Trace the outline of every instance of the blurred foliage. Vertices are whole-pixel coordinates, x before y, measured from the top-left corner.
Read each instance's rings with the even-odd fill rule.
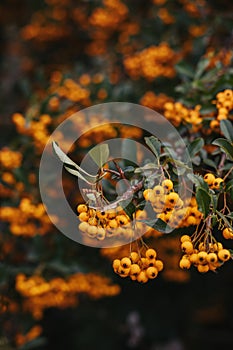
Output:
[[[39,163],[42,152],[51,132],[64,120],[75,112],[100,102],[124,101],[142,104],[163,114],[178,130],[189,147],[195,173],[201,175],[210,172],[223,179],[232,167],[232,88],[233,84],[232,49],[233,40],[232,23],[233,4],[229,1],[153,0],[145,2],[138,0],[121,1],[117,0],[37,0],[2,0],[0,5],[1,41],[0,61],[2,86],[0,97],[1,128],[0,155],[1,175],[0,248],[0,349],[90,349],[98,347],[117,349],[174,349],[176,345],[182,349],[218,349],[225,346],[232,347],[233,308],[232,299],[232,262],[226,263],[218,273],[199,274],[196,270],[185,271],[178,268],[181,253],[179,239],[181,234],[194,232],[190,225],[167,236],[149,237],[149,241],[154,244],[166,266],[157,280],[142,286],[115,275],[111,268],[111,259],[127,255],[127,245],[118,250],[90,248],[76,244],[57,231],[50,221],[41,202],[38,184]],[[129,128],[125,125],[98,127],[99,120],[87,120],[79,114],[79,129],[88,131],[78,140],[70,154],[77,164],[91,147],[109,138],[121,137],[142,140],[145,135],[137,128]],[[206,203],[216,200],[201,176],[193,179],[199,198],[199,210],[208,216],[209,208]],[[72,177],[64,176],[63,183],[64,191],[73,208],[81,199],[80,194],[74,194]],[[228,174],[225,189],[220,188],[219,204],[221,208],[225,191],[232,209],[232,173]],[[215,227],[214,233],[218,241],[222,241],[222,233]],[[232,244],[224,241],[224,247],[232,250]],[[232,216],[228,216],[228,222],[232,222]]]

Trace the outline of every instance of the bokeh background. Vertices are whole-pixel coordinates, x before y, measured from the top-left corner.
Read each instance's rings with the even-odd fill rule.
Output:
[[[194,270],[187,272],[179,269],[178,264],[181,254],[179,246],[179,233],[157,239],[156,246],[160,256],[167,264],[164,271],[156,280],[144,285],[140,285],[114,275],[110,262],[123,252],[112,249],[95,249],[79,245],[58,232],[45,213],[39,194],[38,177],[40,156],[51,132],[68,116],[84,108],[101,102],[122,101],[138,103],[164,114],[183,133],[185,128],[191,140],[201,134],[206,139],[219,133],[219,123],[214,102],[218,92],[233,86],[232,58],[233,36],[233,5],[231,1],[151,0],[146,1],[134,0],[0,0],[0,30],[1,44],[0,59],[1,79],[0,102],[0,163],[1,167],[0,254],[0,349],[41,349],[122,349],[179,350],[232,348],[233,344],[232,262],[228,262],[218,273],[201,274]],[[92,146],[108,138],[121,137],[139,139],[143,136],[137,128],[111,127],[97,128],[84,134],[73,154],[78,162]],[[64,178],[64,190],[74,208],[80,199],[79,193],[74,194],[72,177],[66,174]],[[80,117],[80,127],[90,129],[98,125],[98,118],[90,120]],[[196,163],[198,170],[212,165],[206,161],[205,165]],[[211,155],[212,149],[209,145],[205,151]],[[206,123],[200,126],[200,122],[204,117]]]

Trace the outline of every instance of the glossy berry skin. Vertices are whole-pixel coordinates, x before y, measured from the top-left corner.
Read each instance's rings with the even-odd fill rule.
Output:
[[[148,280],[149,279],[145,271],[141,271],[137,277],[137,281],[140,283],[146,283]]]
[[[211,173],[207,173],[206,175],[205,173],[204,180],[208,185],[212,185],[215,179],[215,176]]]
[[[132,264],[130,267],[130,275],[137,276],[138,276],[141,271],[141,270],[138,264]]]
[[[187,258],[182,258],[179,263],[180,268],[183,269],[189,269],[191,267],[191,263],[190,260],[186,259]]]
[[[193,251],[193,246],[192,242],[186,241],[182,243],[181,246],[182,251],[187,254],[191,254]]]
[[[233,239],[233,230],[229,228],[225,228],[222,233],[224,238],[227,239]]]
[[[171,191],[173,188],[173,182],[171,180],[167,179],[165,179],[164,181],[163,179],[162,186],[163,187],[165,191]]]
[[[122,258],[121,261],[121,266],[126,269],[129,268],[130,268],[131,264],[131,260],[129,258],[125,257],[126,258]]]
[[[148,267],[146,271],[146,274],[149,279],[153,279],[157,277],[158,273],[158,269],[157,271],[156,267]]]
[[[155,250],[150,248],[150,250],[149,248],[146,252],[146,257],[149,259],[155,259],[157,255]]]
[[[229,260],[231,256],[230,251],[226,249],[220,249],[218,252],[218,257],[221,261],[225,261],[224,262]]]

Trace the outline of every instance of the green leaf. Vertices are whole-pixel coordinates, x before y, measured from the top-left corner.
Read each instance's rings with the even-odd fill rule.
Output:
[[[122,140],[121,153],[121,157],[126,160],[130,160],[129,161],[134,163],[137,164],[137,149],[134,141],[130,139],[124,139]]]
[[[233,220],[233,212],[229,213],[225,216],[228,218],[232,220]]]
[[[233,126],[231,122],[229,121],[231,120],[221,120],[220,123],[220,128],[222,133],[226,138],[227,139],[232,142],[233,142]]]
[[[226,192],[228,192],[232,198],[233,200],[233,179],[231,179],[231,180],[227,182],[226,187]]]
[[[217,169],[217,167],[216,163],[212,160],[208,158],[204,158],[203,161],[204,164],[208,165],[208,166],[213,168],[216,169]]]
[[[198,63],[196,68],[196,72],[194,78],[195,80],[199,79],[204,72],[207,67],[209,64],[210,60],[207,58],[202,58]]]
[[[204,214],[204,218],[205,216],[206,218],[209,213],[211,201],[211,197],[209,193],[202,188],[199,187],[196,192],[196,197],[198,205],[199,210]]]
[[[183,61],[182,61],[175,65],[175,67],[176,71],[181,75],[185,76],[186,77],[193,78],[194,76],[194,72],[193,67],[192,67],[185,62]]]
[[[106,163],[109,157],[109,149],[108,144],[101,144],[92,148],[88,153],[94,161],[99,167],[100,168]]]
[[[151,227],[158,231],[160,231],[162,233],[170,233],[174,229],[170,227],[167,223],[160,219],[156,219],[154,220],[136,220],[145,223],[146,225]]]
[[[56,155],[60,160],[63,164],[65,169],[70,173],[75,176],[78,177],[84,181],[89,184],[93,184],[97,182],[99,180],[98,176],[92,175],[88,173],[80,167],[67,156],[61,149],[56,142],[53,141],[52,144],[53,150]],[[80,173],[82,172],[83,174]]]
[[[225,215],[218,211],[216,211],[216,212],[224,222],[226,225],[228,227],[232,229],[233,229],[232,225],[227,218],[226,215]]]
[[[154,154],[155,155],[157,159],[159,159],[161,152],[161,143],[155,136],[151,136],[149,137],[145,137],[145,141],[148,146]]]
[[[211,143],[218,146],[222,149],[220,150],[222,150],[226,153],[231,160],[233,160],[233,144],[229,141],[223,138],[219,138],[215,140]]]
[[[209,191],[209,189],[208,185],[204,180],[202,176],[197,174],[194,174],[190,173],[192,174],[187,174],[187,177],[195,184],[196,188],[201,188],[207,192]]]
[[[197,138],[188,145],[187,150],[191,159],[201,150],[204,145],[204,140],[201,138]]]

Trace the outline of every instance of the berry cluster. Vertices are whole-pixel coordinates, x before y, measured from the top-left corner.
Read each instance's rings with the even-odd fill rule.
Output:
[[[148,189],[144,190],[143,195],[146,201],[149,201],[152,207],[158,218],[169,224],[172,228],[179,227],[184,227],[199,224],[202,217],[202,213],[198,209],[197,203],[194,197],[189,202],[185,203],[180,197],[178,193],[174,191],[173,182],[169,179],[164,179],[161,184],[157,185],[152,189]]]
[[[91,238],[95,238],[99,240],[103,240],[107,237],[114,236],[118,235],[125,238],[133,237],[134,232],[133,231],[130,219],[125,212],[120,206],[114,210],[100,211],[90,208],[85,204],[80,204],[77,208],[79,215],[79,219],[81,222],[79,225],[79,230],[84,233],[86,233]]]
[[[224,249],[222,243],[218,242],[209,243],[204,240],[200,242],[196,242],[196,244],[192,241],[191,237],[187,235],[183,235],[181,238],[181,250],[185,253],[180,260],[179,265],[181,269],[189,269],[193,264],[200,273],[205,273],[209,271],[209,270],[214,271],[219,267],[225,262],[231,258],[231,254],[228,249]]]
[[[141,253],[134,252],[136,251],[131,252],[129,257],[125,257],[121,259],[115,259],[113,262],[113,266],[114,272],[118,274],[119,276],[124,278],[129,276],[131,280],[137,281],[140,283],[146,283],[149,279],[153,279],[157,277],[158,273],[163,269],[163,262],[156,259],[157,255],[156,251],[151,248],[146,250],[144,257]]]
[[[218,177],[216,178],[214,174],[210,173],[206,173],[204,177],[204,181],[208,184],[209,188],[217,190],[221,189],[220,188],[221,184],[223,184],[224,180],[222,178]]]

